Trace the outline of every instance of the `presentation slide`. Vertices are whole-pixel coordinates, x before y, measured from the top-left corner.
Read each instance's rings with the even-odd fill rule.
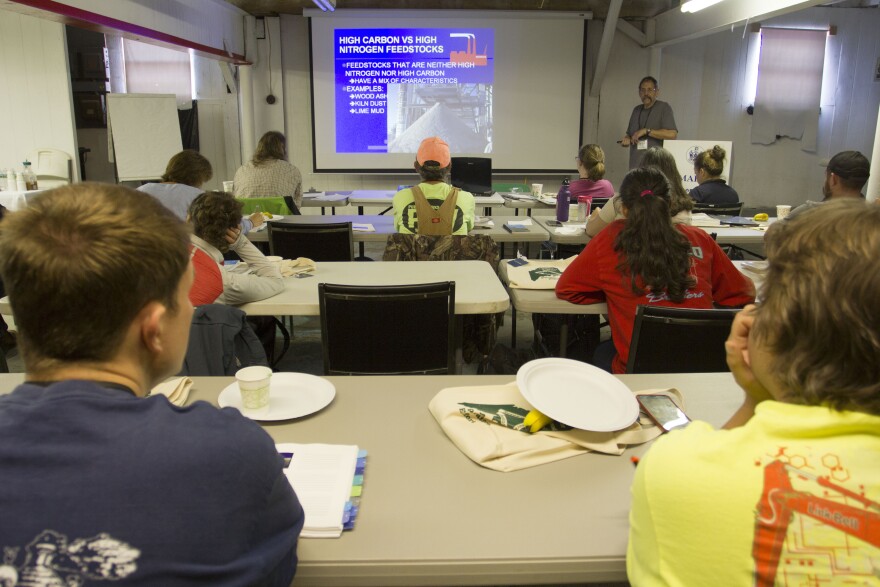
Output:
[[[483,156],[492,158],[495,172],[569,172],[581,138],[585,21],[581,18],[497,17],[419,18],[416,11],[382,13],[382,18],[351,16],[339,10],[331,16],[311,19],[314,155],[316,172],[410,173],[417,147],[424,138],[438,135],[448,143],[454,156]]]

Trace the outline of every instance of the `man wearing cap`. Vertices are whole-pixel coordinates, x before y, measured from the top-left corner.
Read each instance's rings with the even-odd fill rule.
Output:
[[[822,190],[824,196],[822,202],[809,201],[796,208],[789,214],[789,218],[815,206],[831,200],[846,198],[865,198],[861,191],[867,182],[869,177],[870,165],[868,160],[860,151],[843,151],[831,158],[826,164],[825,179]]]
[[[406,234],[437,235],[467,235],[474,225],[475,200],[472,194],[452,187],[448,182],[451,169],[451,158],[448,144],[439,137],[431,137],[423,140],[418,150],[414,167],[423,181],[416,186],[402,190],[396,194],[393,200],[395,231]]]
[[[658,83],[654,77],[646,76],[639,82],[639,95],[641,103],[633,109],[626,132],[619,144],[630,149],[630,169],[638,167],[642,158],[649,148],[662,147],[665,140],[673,140],[677,138],[677,128],[671,106],[665,102],[657,100],[660,91]]]

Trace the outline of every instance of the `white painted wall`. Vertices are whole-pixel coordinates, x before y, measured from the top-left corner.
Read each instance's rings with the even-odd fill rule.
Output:
[[[266,33],[265,38],[255,40],[255,50],[248,55],[255,64],[252,68],[253,80],[253,96],[255,107],[255,119],[254,123],[255,137],[257,141],[266,131],[277,131],[284,132],[285,124],[284,100],[285,96],[282,61],[282,37],[280,17],[268,17],[264,19]],[[265,99],[270,93],[275,96],[276,102],[270,106]],[[244,158],[248,160],[253,153],[245,153]],[[259,18],[255,28],[260,29]]]
[[[736,161],[731,182],[748,206],[772,206],[778,204],[798,204],[807,199],[820,199],[825,170],[817,163],[840,151],[850,149],[859,150],[870,157],[880,101],[880,83],[873,82],[873,73],[880,50],[880,11],[875,8],[812,8],[768,21],[763,26],[826,28],[836,24],[839,34],[830,38],[827,46],[825,80],[816,154],[804,152],[800,141],[782,139],[769,146],[750,144],[752,117],[746,114],[746,87],[749,34],[743,39],[743,27],[664,48],[660,78],[661,98],[673,105],[680,138],[733,140]],[[598,138],[608,154],[608,178],[617,186],[626,172],[626,150],[616,146],[632,108],[637,104],[637,83],[648,72],[649,50],[640,48],[630,39],[618,33],[600,100]],[[593,23],[589,32],[593,33],[598,23]]]
[[[0,168],[12,167],[17,170],[21,168],[21,162],[35,149],[45,147],[59,149],[69,154],[73,159],[74,174],[78,179],[76,142],[65,34],[63,25],[11,12],[0,10],[0,114],[0,126],[3,138],[0,142]]]

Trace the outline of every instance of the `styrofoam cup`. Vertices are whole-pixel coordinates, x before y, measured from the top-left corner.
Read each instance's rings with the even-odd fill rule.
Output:
[[[534,183],[532,184],[531,185],[531,194],[536,197],[541,195],[543,190],[543,184]]]
[[[234,182],[232,181],[223,181],[222,183],[224,192],[232,193],[234,189]]]
[[[791,205],[777,205],[777,219],[783,219],[788,216],[791,210]]]
[[[272,370],[268,367],[260,366],[252,366],[238,370],[235,376],[241,393],[243,412],[249,415],[257,415],[268,411]]]

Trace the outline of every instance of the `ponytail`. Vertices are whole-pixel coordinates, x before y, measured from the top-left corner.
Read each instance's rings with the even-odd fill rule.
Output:
[[[599,145],[593,144],[586,144],[579,149],[578,158],[586,170],[588,179],[593,181],[597,181],[604,178],[605,174],[605,156],[604,152]]]
[[[673,226],[670,211],[670,186],[662,172],[654,168],[639,168],[631,171],[626,175],[620,189],[620,201],[627,211],[624,227],[615,240],[614,250],[620,254],[620,263],[617,268],[624,276],[629,275],[631,290],[637,295],[644,295],[646,290],[653,292],[665,292],[671,301],[678,303],[683,301],[686,290],[696,284],[690,273],[691,261],[690,257],[691,247],[688,239]]]

